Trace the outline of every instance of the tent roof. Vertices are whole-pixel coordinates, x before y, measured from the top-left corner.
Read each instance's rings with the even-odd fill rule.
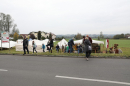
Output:
[[[9,43],[2,43],[2,48],[9,48]],[[10,47],[14,47],[16,44],[16,42],[14,41],[10,41]],[[0,48],[1,46],[1,39],[0,41]]]
[[[64,39],[62,39],[59,43],[58,41],[58,45],[61,46],[63,45],[64,46],[69,43]]]
[[[104,41],[102,41],[92,40],[92,43],[100,44],[104,44]],[[82,43],[82,39],[80,40],[78,40],[74,41],[74,45],[75,44],[81,43],[80,44]]]

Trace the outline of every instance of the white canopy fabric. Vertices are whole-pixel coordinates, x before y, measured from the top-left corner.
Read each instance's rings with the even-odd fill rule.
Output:
[[[69,44],[68,43],[65,39],[64,39],[63,39],[59,42],[58,43],[58,44],[61,49],[62,45],[64,46]]]
[[[2,48],[9,48],[9,43],[2,43]],[[15,46],[17,43],[14,41],[10,41],[10,48]],[[1,39],[0,41],[0,48],[1,46]]]
[[[33,40],[29,41],[28,46],[29,51],[32,51],[33,53],[32,41],[34,41],[37,46],[36,48],[37,52],[43,52],[42,45],[43,44],[46,46],[48,41],[50,40],[46,39],[44,40],[40,41],[42,40]],[[16,51],[23,51],[23,43],[17,43],[16,46]],[[48,47],[45,47],[45,52],[48,51],[47,48]]]
[[[102,41],[92,40],[92,43],[100,44],[104,44],[104,41]],[[82,43],[82,39],[80,40],[78,40],[74,41],[74,44],[79,44],[80,43],[81,44]]]

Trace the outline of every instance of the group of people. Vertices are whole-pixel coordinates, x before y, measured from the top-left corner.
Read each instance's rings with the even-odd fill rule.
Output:
[[[26,54],[26,50],[25,52],[26,49],[29,55],[28,45],[28,41],[26,37],[24,37],[23,44],[24,55],[23,53],[24,56]],[[50,51],[53,46],[53,40],[51,39],[49,43],[46,45],[47,47],[50,46],[49,51]],[[37,46],[33,40],[32,42],[33,52],[34,54],[34,50],[37,54],[36,46],[37,48]],[[45,52],[45,45],[43,43],[42,46],[43,52]],[[52,52],[52,51],[51,50],[51,52]]]
[[[92,40],[90,36],[89,38],[88,34],[86,37],[84,36],[83,35],[82,44],[78,44],[77,49],[78,49],[78,53],[82,52],[81,51],[85,53],[86,53],[86,59],[88,62],[88,57],[90,56],[92,48]],[[65,48],[63,45],[62,48],[62,52],[65,51],[63,52],[72,53],[73,52],[74,38],[70,39],[68,42],[68,46],[66,43]],[[23,41],[23,46],[24,54],[22,55],[26,54],[26,50],[25,52],[26,49],[29,55],[28,44],[28,39],[27,41],[26,36]],[[52,47],[54,46],[53,41],[53,40],[51,37],[50,40],[47,44],[46,46],[48,51],[49,49],[49,52],[53,53],[52,52]],[[33,52],[33,54],[35,50],[36,52],[37,54],[36,48],[37,46],[33,40],[32,42]],[[56,50],[58,53],[60,48],[58,44],[56,47]],[[43,52],[45,52],[45,51],[44,48],[45,50],[45,46],[43,43],[42,46]]]

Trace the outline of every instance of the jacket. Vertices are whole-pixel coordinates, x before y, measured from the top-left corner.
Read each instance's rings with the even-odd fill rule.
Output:
[[[85,39],[84,43],[85,45],[84,52],[88,52],[89,51],[88,46],[91,46],[91,44],[89,40],[90,39]]]
[[[45,49],[45,45],[42,45],[42,48]]]
[[[29,40],[25,39],[23,41],[23,47],[28,47],[28,41]]]
[[[73,39],[70,39],[68,43],[68,45],[72,45],[70,46],[74,45]]]

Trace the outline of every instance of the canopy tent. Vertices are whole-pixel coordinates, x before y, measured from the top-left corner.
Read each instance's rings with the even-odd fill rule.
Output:
[[[2,48],[9,48],[9,43],[2,43]],[[15,46],[15,44],[18,44],[14,41],[10,41],[10,48]],[[0,41],[0,48],[1,46],[1,39]]]
[[[58,43],[59,47],[62,48],[62,44],[64,46],[68,44],[68,42],[64,39],[63,39],[59,42]]]
[[[42,45],[42,44],[47,45],[47,42],[50,40],[46,39],[44,40],[40,41],[42,40],[31,40],[28,42],[28,47],[29,51],[33,51],[32,42],[33,41],[34,41],[37,46],[36,48],[37,52],[43,52]],[[23,51],[23,43],[18,44],[17,42],[16,47],[16,51]],[[47,47],[45,47],[45,53],[47,51]]]
[[[92,43],[99,44],[104,44],[104,41],[102,41],[92,40]],[[74,41],[74,44],[80,44],[78,43],[82,44],[82,40],[83,39]]]
[[[23,39],[19,39],[16,41],[18,44],[23,43]]]

